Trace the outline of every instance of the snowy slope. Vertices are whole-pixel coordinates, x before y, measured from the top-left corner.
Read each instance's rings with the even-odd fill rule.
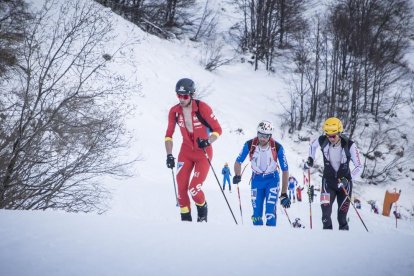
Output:
[[[414,267],[414,255],[412,249],[414,238],[412,234],[386,229],[383,224],[376,225],[378,232],[367,233],[352,222],[353,230],[345,233],[334,231],[323,232],[319,229],[291,229],[284,224],[277,228],[255,228],[249,225],[237,226],[226,223],[210,222],[206,225],[191,223],[184,224],[175,221],[113,216],[79,215],[47,212],[30,212],[0,211],[2,225],[0,232],[3,238],[0,243],[0,260],[2,275],[253,275],[277,274],[283,275],[412,275]],[[375,226],[367,215],[370,227]]]
[[[140,95],[134,98],[138,107],[136,114],[128,120],[128,127],[134,138],[129,156],[141,155],[142,161],[136,164],[136,176],[128,180],[108,179],[102,180],[114,191],[110,209],[105,215],[83,214],[71,214],[49,211],[0,211],[0,275],[238,275],[265,274],[296,275],[304,273],[308,275],[414,275],[414,222],[410,220],[399,221],[396,229],[394,219],[380,216],[371,212],[366,200],[375,199],[381,205],[386,187],[366,187],[356,182],[355,191],[363,200],[361,214],[370,232],[366,232],[354,210],[349,210],[350,232],[337,231],[335,211],[332,216],[335,231],[322,231],[321,214],[317,199],[312,205],[313,229],[309,229],[309,205],[307,201],[295,203],[287,210],[291,220],[300,217],[306,229],[292,229],[282,209],[278,207],[278,224],[277,228],[253,227],[250,221],[251,211],[248,178],[251,169],[247,168],[240,186],[243,225],[241,220],[236,185],[232,193],[224,192],[239,224],[235,224],[212,171],[203,187],[209,204],[209,220],[208,224],[184,223],[179,222],[179,210],[175,205],[174,191],[171,172],[165,165],[164,137],[169,108],[177,102],[173,86],[179,78],[188,77],[195,80],[199,92],[213,108],[223,128],[223,135],[214,144],[213,166],[221,182],[221,169],[226,161],[231,166],[246,140],[254,136],[257,123],[264,118],[280,124],[279,114],[285,111],[280,103],[288,103],[287,87],[283,80],[285,72],[280,66],[275,74],[253,71],[249,64],[236,62],[211,73],[203,70],[199,63],[199,45],[186,41],[165,41],[147,34],[114,15],[120,40],[132,37],[141,41],[124,52],[130,62],[126,64],[113,64],[113,70],[123,71],[130,80],[139,80],[142,88]],[[285,147],[291,174],[302,180],[301,164],[307,155],[308,142],[297,142],[297,137],[284,134],[277,127],[274,136]],[[403,190],[400,201],[412,206],[414,191],[407,181],[394,186]],[[174,138],[174,156],[178,153],[181,138],[177,132]],[[321,179],[315,171],[312,176],[312,183],[317,184]],[[243,129],[244,136],[234,132],[239,128]],[[312,138],[317,137],[320,133],[314,132]]]

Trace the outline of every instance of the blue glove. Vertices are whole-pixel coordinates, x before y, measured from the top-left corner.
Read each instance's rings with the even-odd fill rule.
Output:
[[[172,168],[171,169],[175,167],[175,159],[172,154],[168,154],[167,157],[166,163],[168,168]]]
[[[349,180],[347,178],[343,177],[339,180],[338,187],[338,189],[340,189],[344,188],[346,191],[349,185]]]
[[[291,204],[291,202],[286,193],[282,193],[280,197],[279,197],[281,201],[281,205],[285,208],[289,208]]]
[[[200,148],[205,148],[209,146],[211,144],[208,139],[200,139],[200,137],[197,141],[199,149]]]
[[[233,178],[233,184],[239,184],[237,183],[241,182],[241,176],[239,175],[235,175]]]

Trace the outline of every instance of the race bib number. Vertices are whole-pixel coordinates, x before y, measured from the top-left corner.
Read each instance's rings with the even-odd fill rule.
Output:
[[[328,193],[321,193],[320,200],[321,205],[329,205],[330,203],[330,194]]]

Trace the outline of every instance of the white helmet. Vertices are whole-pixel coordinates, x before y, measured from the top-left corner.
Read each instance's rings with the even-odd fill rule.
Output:
[[[273,129],[273,124],[271,122],[264,120],[260,122],[257,128],[257,132],[264,134],[270,134],[270,136],[273,132],[274,128]]]

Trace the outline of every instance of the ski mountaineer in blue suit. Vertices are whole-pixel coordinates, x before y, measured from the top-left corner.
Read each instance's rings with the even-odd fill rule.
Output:
[[[227,182],[229,187],[229,191],[231,192],[231,188],[230,179],[231,173],[229,167],[228,168],[228,163],[225,163],[225,164],[222,170],[223,178],[223,190],[225,190],[226,182]]]
[[[252,219],[253,225],[263,225],[263,210],[265,205],[266,226],[276,226],[277,217],[276,216],[276,207],[280,185],[280,180],[278,162],[282,172],[282,183],[280,200],[281,204],[284,208],[289,208],[291,203],[287,195],[287,185],[289,174],[288,169],[288,165],[282,145],[277,142],[271,137],[274,129],[272,123],[268,121],[261,121],[257,128],[257,137],[250,140],[245,143],[241,152],[235,161],[234,168],[235,175],[233,178],[233,184],[238,184],[241,180],[241,165],[249,154],[252,169],[251,196],[253,211]]]
[[[295,202],[295,189],[298,183],[298,182],[295,177],[291,176],[288,179],[288,189],[289,199],[291,200],[293,195],[293,202]]]

